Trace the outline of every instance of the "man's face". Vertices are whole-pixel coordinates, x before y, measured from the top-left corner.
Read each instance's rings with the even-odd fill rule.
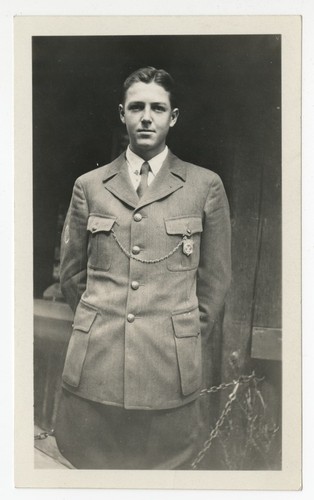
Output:
[[[169,128],[174,126],[177,120],[179,112],[177,108],[171,109],[169,94],[163,87],[153,82],[147,84],[142,82],[136,82],[126,91],[125,101],[124,105],[119,105],[120,116],[121,120],[126,126],[129,137],[131,150],[146,160],[149,160],[159,153],[164,149]]]

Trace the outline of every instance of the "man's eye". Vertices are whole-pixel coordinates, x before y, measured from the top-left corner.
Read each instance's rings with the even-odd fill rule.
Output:
[[[156,107],[155,105],[153,109],[158,112],[164,112],[165,110],[166,109],[162,106],[158,105]]]
[[[138,111],[142,109],[141,105],[137,104],[133,104],[135,105],[132,105],[128,108],[132,111]]]

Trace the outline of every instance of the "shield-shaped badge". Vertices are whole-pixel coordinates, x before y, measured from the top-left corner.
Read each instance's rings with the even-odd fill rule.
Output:
[[[183,252],[186,256],[190,256],[193,252],[194,240],[191,238],[185,238],[183,242]]]

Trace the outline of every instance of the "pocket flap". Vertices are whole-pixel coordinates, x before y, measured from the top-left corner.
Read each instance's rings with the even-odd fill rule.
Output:
[[[199,335],[200,331],[200,325],[199,310],[197,307],[196,309],[182,313],[172,315],[172,319],[175,335],[177,338],[190,337],[195,337]]]
[[[97,310],[92,309],[85,306],[81,303],[80,302],[76,310],[73,325],[73,329],[75,330],[79,330],[83,332],[88,333],[94,321],[97,314]]]
[[[87,230],[88,230],[93,233],[95,233],[103,231],[107,232],[111,230],[116,220],[116,218],[115,217],[107,216],[94,215],[90,215],[88,219]]]
[[[183,235],[191,235],[195,233],[199,233],[203,231],[202,221],[201,217],[195,216],[191,216],[187,217],[183,217],[177,218],[165,219],[166,230],[167,234],[171,235],[178,234]]]

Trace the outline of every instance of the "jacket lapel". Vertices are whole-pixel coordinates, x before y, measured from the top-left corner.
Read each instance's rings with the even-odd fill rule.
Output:
[[[134,208],[139,208],[164,198],[179,189],[184,185],[186,177],[186,169],[185,164],[169,151],[167,156],[161,168],[153,182],[149,186],[140,200],[133,186],[129,176],[125,153],[122,154],[107,167],[103,180],[105,188],[122,201],[130,206]]]
[[[153,182],[149,186],[140,200],[138,199],[137,208],[139,208],[152,203],[168,196],[179,189],[184,185],[186,177],[186,168],[183,162],[181,161],[169,151],[169,152],[161,168]]]
[[[124,153],[111,163],[106,171],[103,181],[105,188],[122,201],[126,203],[131,207],[136,208],[138,204],[139,199],[137,194],[131,182],[125,157]]]

